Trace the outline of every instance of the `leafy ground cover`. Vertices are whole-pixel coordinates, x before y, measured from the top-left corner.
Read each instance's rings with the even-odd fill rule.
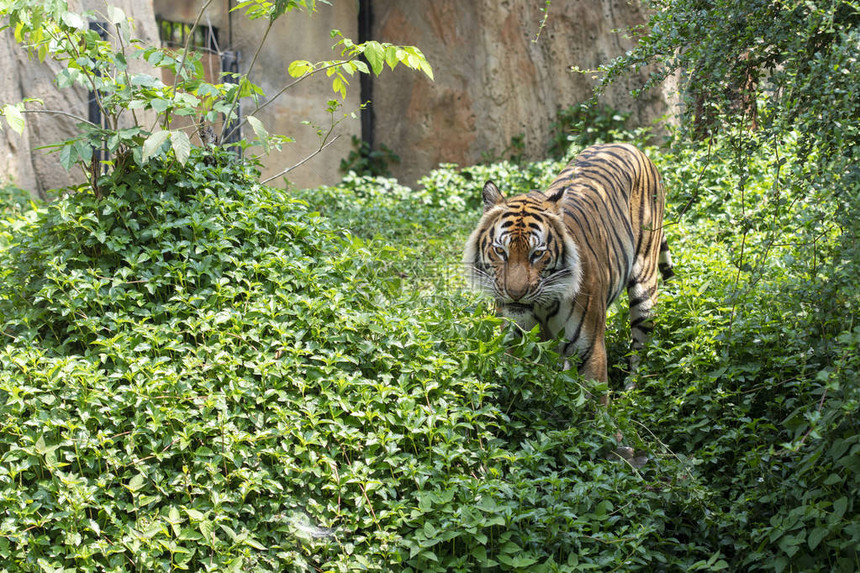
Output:
[[[252,168],[235,165],[228,156],[194,154],[183,166],[166,158],[100,182],[112,191],[99,200],[86,189],[28,211],[17,204],[4,209],[0,240],[0,571],[254,570],[265,571],[740,571],[853,571],[858,567],[860,452],[857,410],[860,331],[854,321],[858,290],[846,288],[855,262],[841,259],[837,229],[820,235],[814,261],[805,245],[785,238],[789,222],[758,208],[773,198],[779,170],[753,157],[742,180],[701,148],[671,153],[651,151],[667,179],[673,204],[668,230],[679,277],[664,289],[655,339],[642,366],[638,390],[618,394],[607,410],[587,398],[588,384],[558,372],[550,344],[506,338],[488,303],[465,290],[457,266],[461,245],[479,215],[478,189],[487,177],[507,189],[543,188],[561,166],[557,162],[438,168],[414,191],[388,179],[347,176],[340,186],[285,194],[258,184]],[[610,318],[611,386],[620,389],[627,341],[624,310],[617,307]],[[785,210],[825,219],[828,206],[787,187]],[[618,435],[650,459],[639,469],[613,459]]]

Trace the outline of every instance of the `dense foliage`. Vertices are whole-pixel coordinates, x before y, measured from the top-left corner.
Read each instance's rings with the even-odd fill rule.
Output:
[[[737,230],[744,236],[750,229],[775,222],[776,243],[806,244],[805,257],[818,263],[809,275],[811,290],[829,292],[828,300],[838,299],[834,291],[846,289],[856,297],[855,277],[860,269],[860,169],[855,161],[860,148],[860,66],[860,7],[851,0],[772,1],[768,0],[701,2],[697,0],[654,0],[648,3],[655,10],[647,25],[638,29],[639,43],[633,51],[604,67],[604,83],[610,83],[633,67],[652,64],[652,86],[672,73],[680,78],[684,100],[683,132],[714,143],[711,161],[726,163],[737,176],[731,188],[707,198],[708,190],[695,188],[691,199],[712,201],[733,193],[742,203],[748,180],[748,159],[753,153],[767,160],[777,172],[770,191],[758,205],[748,200],[736,216]],[[822,247],[818,238],[835,234],[840,238]]]
[[[799,4],[716,3],[678,20],[660,11],[643,48],[700,64],[698,77],[720,78],[719,55],[686,46],[719,23],[726,51],[744,38],[762,37],[747,59],[779,51],[767,79],[794,78],[772,95],[789,98],[778,111],[764,98],[754,133],[725,122],[726,137],[649,153],[666,178],[671,206],[666,229],[677,265],[677,280],[663,288],[655,334],[632,392],[621,392],[628,335],[623,304],[611,310],[608,343],[613,403],[604,409],[588,397],[604,390],[560,370],[551,344],[507,335],[487,301],[465,290],[457,263],[464,239],[480,215],[480,185],[490,177],[509,192],[545,187],[562,162],[439,167],[413,190],[387,178],[349,175],[338,186],[285,194],[259,184],[255,168],[217,150],[186,147],[181,136],[168,135],[147,161],[134,161],[47,205],[28,205],[12,186],[0,192],[0,571],[256,570],[263,571],[856,571],[860,565],[860,339],[857,241],[856,125],[846,125],[856,84],[839,83],[856,72],[848,46],[856,40],[855,13],[846,1]],[[746,5],[805,26],[766,26]],[[635,465],[618,459],[618,442],[636,449]],[[812,63],[785,56],[804,48]],[[374,47],[374,71],[387,56]],[[718,113],[735,110],[731,97]],[[259,8],[292,4],[251,2]],[[665,7],[692,8],[680,0]]]
[[[810,571],[857,570],[860,539],[857,509],[859,456],[857,411],[858,319],[860,258],[860,171],[855,160],[860,146],[860,67],[860,6],[850,0],[744,1],[653,0],[651,20],[637,32],[641,41],[633,51],[604,68],[607,84],[633,66],[653,64],[653,84],[673,73],[680,78],[685,102],[682,132],[710,145],[705,164],[696,169],[683,155],[674,167],[687,170],[687,220],[699,214],[695,232],[725,245],[735,278],[731,291],[709,301],[725,307],[708,313],[708,322],[725,321],[712,338],[714,368],[706,382],[697,376],[695,390],[673,407],[653,407],[663,400],[643,402],[649,415],[686,415],[692,409],[728,414],[729,423],[719,427],[720,441],[688,429],[678,434],[688,444],[703,440],[719,455],[734,443],[736,456],[713,455],[714,499],[720,502],[711,532],[725,548],[737,542],[730,529],[748,529],[751,542],[736,555],[737,568]],[[767,447],[748,439],[753,432]],[[697,305],[708,294],[698,292]]]
[[[490,176],[507,188],[540,188],[561,168],[558,162],[437,169],[414,191],[383,178],[348,177],[342,185],[288,196],[255,183],[255,173],[223,156],[196,156],[185,165],[163,160],[101,182],[113,191],[100,201],[86,189],[38,209],[7,208],[0,243],[0,316],[5,340],[0,361],[0,570],[321,570],[643,570],[854,570],[860,527],[856,503],[860,474],[857,424],[860,329],[824,339],[820,333],[834,329],[813,310],[825,303],[848,309],[856,300],[825,301],[807,289],[802,270],[814,265],[795,245],[772,246],[768,226],[751,230],[743,241],[724,225],[742,209],[741,201],[701,201],[668,229],[679,268],[678,281],[663,290],[658,330],[642,368],[639,390],[619,395],[607,411],[587,398],[587,384],[556,371],[557,359],[545,344],[507,339],[487,304],[464,290],[456,264],[463,240],[477,218],[479,183]],[[678,203],[698,189],[730,188],[737,176],[723,165],[706,162],[706,149],[668,157],[653,151]],[[627,333],[623,307],[612,313],[609,345],[613,388],[622,385]],[[758,159],[749,160],[750,202],[771,191],[775,170]],[[614,459],[619,437],[649,460],[639,469]]]
[[[169,161],[100,182],[112,191],[101,201],[85,189],[25,215],[13,215],[4,226],[0,310],[6,340],[0,362],[2,440],[0,544],[3,570],[138,570],[254,568],[261,570],[387,568],[402,561],[422,570],[499,563],[515,568],[580,559],[608,563],[622,555],[618,539],[659,537],[654,526],[608,526],[619,518],[632,525],[638,508],[660,507],[667,494],[645,486],[683,470],[677,463],[655,466],[648,480],[603,458],[614,445],[612,420],[602,414],[586,426],[568,422],[595,416],[581,386],[562,377],[527,338],[508,358],[486,308],[453,291],[448,303],[429,304],[406,290],[390,266],[409,257],[354,236],[341,236],[301,203],[255,183],[249,173],[222,157],[194,158],[184,166]],[[561,498],[583,516],[574,528],[566,524],[572,513],[558,511]],[[595,480],[606,493],[598,497],[580,485]],[[625,500],[633,489],[644,495],[632,505]]]

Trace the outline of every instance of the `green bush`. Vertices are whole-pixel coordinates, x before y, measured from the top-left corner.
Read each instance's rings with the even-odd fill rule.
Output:
[[[573,158],[576,154],[571,152],[571,145],[580,149],[596,143],[604,143],[628,139],[632,133],[626,127],[631,112],[622,112],[605,105],[599,105],[592,102],[560,108],[556,114],[556,119],[550,126],[551,135],[548,152],[550,156],[558,159]]]
[[[356,136],[352,136],[352,144],[354,149],[350,151],[346,158],[340,160],[340,171],[345,174],[352,172],[360,176],[390,176],[389,163],[400,163],[400,157],[384,144],[380,145],[378,150],[372,149],[370,143],[361,139]]]
[[[790,162],[770,162],[765,152],[754,153],[733,164],[710,157],[710,151],[688,147],[675,154],[655,154],[671,193],[683,201],[670,214],[667,230],[679,270],[677,280],[660,297],[660,320],[642,370],[651,373],[639,390],[623,397],[617,414],[640,426],[645,437],[656,435],[671,451],[692,461],[706,486],[703,520],[689,523],[688,536],[721,552],[733,570],[796,571],[854,571],[860,558],[860,510],[855,502],[860,491],[860,449],[858,445],[857,326],[854,319],[860,295],[849,275],[857,262],[841,259],[844,236],[832,203],[810,197],[810,189],[798,184],[788,185],[780,175],[800,168]],[[818,238],[812,254],[799,218],[817,222]],[[676,210],[691,207],[678,222]],[[737,152],[730,149],[711,150],[719,155]]]
[[[785,201],[784,209],[826,218],[832,206],[808,200],[807,189],[781,186],[780,166],[750,154],[743,171],[730,170],[702,147],[650,152],[666,179],[671,203],[666,226],[678,270],[676,280],[662,289],[657,327],[632,392],[620,393],[606,410],[587,397],[603,390],[559,370],[552,343],[508,337],[486,301],[464,290],[457,265],[463,240],[480,216],[479,189],[488,178],[510,193],[546,186],[562,163],[437,168],[415,191],[388,179],[348,175],[339,186],[288,194],[257,184],[255,170],[222,153],[193,151],[184,166],[166,157],[101,179],[101,199],[85,187],[50,204],[4,211],[0,237],[0,571],[84,570],[439,571],[853,571],[858,564],[860,476],[858,430],[860,331],[854,321],[858,291],[846,287],[857,263],[829,256],[843,252],[839,228],[823,227],[814,262],[803,244],[784,240],[796,220],[760,208],[764,202]],[[621,388],[628,334],[623,304],[612,309],[608,339],[611,387]],[[619,439],[648,460],[638,468],[616,459]]]
[[[255,172],[220,154],[203,156],[194,151],[185,166],[162,159],[100,181],[111,192],[98,199],[86,188],[3,225],[8,244],[0,252],[0,315],[5,342],[0,352],[0,570],[215,570],[246,568],[261,570],[473,570],[479,566],[550,571],[628,559],[632,568],[654,562],[646,547],[670,547],[663,534],[672,525],[663,508],[689,496],[686,465],[671,457],[639,472],[605,457],[615,446],[616,423],[585,398],[587,388],[556,371],[554,355],[530,336],[516,344],[502,338],[486,306],[460,291],[438,293],[432,304],[405,287],[396,265],[406,257],[380,242],[342,233],[299,200],[254,183]],[[687,556],[667,555],[667,563],[689,563]]]
[[[9,214],[18,213],[29,208],[30,201],[32,200],[28,192],[10,183],[0,184],[0,212],[4,215]]]

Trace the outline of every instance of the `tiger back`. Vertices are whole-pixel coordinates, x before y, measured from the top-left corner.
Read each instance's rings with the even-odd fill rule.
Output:
[[[631,371],[637,367],[639,352],[653,329],[653,317],[657,294],[658,270],[666,281],[674,274],[662,226],[665,196],[660,176],[652,162],[639,149],[627,144],[604,144],[589,147],[563,169],[546,191],[535,191],[506,198],[491,180],[483,188],[484,214],[467,241],[463,261],[470,271],[471,285],[495,298],[498,313],[528,330],[539,324],[544,339],[562,338],[560,354],[580,357],[580,370],[586,377],[603,382],[608,378],[604,337],[607,307],[627,288],[632,336]]]

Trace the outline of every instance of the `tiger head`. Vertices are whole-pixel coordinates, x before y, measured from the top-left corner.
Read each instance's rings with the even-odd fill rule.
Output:
[[[561,202],[565,188],[551,189],[546,193],[535,191],[506,199],[494,183],[488,180],[483,189],[484,213],[476,229],[467,240],[463,261],[470,272],[472,286],[495,297],[499,312],[529,330],[536,322],[535,307],[547,308],[560,299],[570,299],[579,291],[582,275],[579,254],[575,243],[563,220]]]

